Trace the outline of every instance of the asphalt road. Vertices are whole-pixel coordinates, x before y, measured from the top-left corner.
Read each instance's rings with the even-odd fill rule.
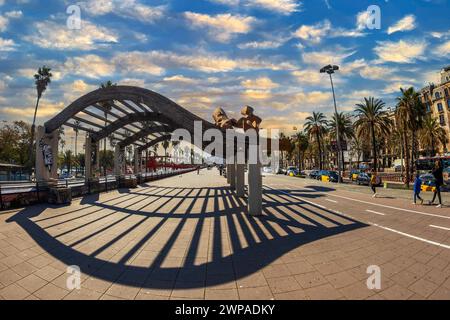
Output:
[[[443,195],[444,207],[438,208],[433,205],[413,205],[411,192],[379,188],[379,197],[373,199],[371,190],[366,186],[342,186],[332,183],[326,183],[313,180],[296,178],[279,175],[266,175],[263,179],[264,187],[269,190],[274,189],[281,193],[309,203],[320,208],[325,208],[332,211],[397,234],[443,248],[450,249],[450,208],[447,194]],[[421,196],[428,201],[432,198],[432,192],[424,192]]]

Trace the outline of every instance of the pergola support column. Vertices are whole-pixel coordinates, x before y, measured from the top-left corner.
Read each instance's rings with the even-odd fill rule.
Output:
[[[248,213],[253,216],[257,216],[262,215],[262,182],[261,165],[258,161],[256,164],[249,164],[248,167]]]
[[[86,135],[85,148],[85,175],[86,179],[91,179],[95,176],[95,172],[97,172],[99,167],[99,146],[98,142],[93,141],[92,137],[88,135]]]
[[[140,174],[141,172],[141,158],[140,153],[136,147],[134,150],[134,174]]]
[[[57,129],[49,134],[45,133],[45,129],[42,125],[37,128],[36,141],[36,156],[35,173],[37,182],[46,181],[46,182],[53,181],[57,181],[58,176],[57,173],[58,145],[59,143]]]
[[[236,195],[241,198],[244,197],[245,193],[245,164],[237,164],[237,162],[235,166],[236,174]]]
[[[226,167],[226,173],[227,183],[230,184],[231,184],[231,164],[228,164],[227,162]]]
[[[235,190],[236,186],[236,167],[235,163],[231,164],[229,169],[230,169],[229,173],[230,179],[229,184],[230,182],[230,188],[233,190]],[[228,174],[227,175],[228,177]]]
[[[114,174],[117,176],[123,176],[124,174],[124,148],[123,148],[118,145],[115,146],[114,155]]]

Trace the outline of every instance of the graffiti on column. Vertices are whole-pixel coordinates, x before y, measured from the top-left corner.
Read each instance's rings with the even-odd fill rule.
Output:
[[[39,147],[41,148],[43,156],[44,164],[50,172],[53,164],[53,158],[52,147],[44,142],[43,138],[41,138],[39,142]]]

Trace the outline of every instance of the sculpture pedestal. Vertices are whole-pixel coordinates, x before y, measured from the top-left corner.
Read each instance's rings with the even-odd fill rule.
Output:
[[[48,193],[48,203],[53,204],[61,205],[66,204],[71,204],[72,198],[71,188],[69,187],[61,187],[58,186],[54,187],[50,187]]]

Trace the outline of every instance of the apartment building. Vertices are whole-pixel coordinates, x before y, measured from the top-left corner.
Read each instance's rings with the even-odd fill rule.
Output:
[[[433,117],[437,119],[440,125],[444,128],[447,133],[448,139],[450,142],[450,65],[441,70],[440,75],[440,84],[431,84],[421,90],[421,97],[422,101],[426,106],[427,112],[431,113]],[[447,152],[449,148],[447,145],[447,150],[444,150],[444,148],[441,144],[439,147],[439,152],[442,153]]]

